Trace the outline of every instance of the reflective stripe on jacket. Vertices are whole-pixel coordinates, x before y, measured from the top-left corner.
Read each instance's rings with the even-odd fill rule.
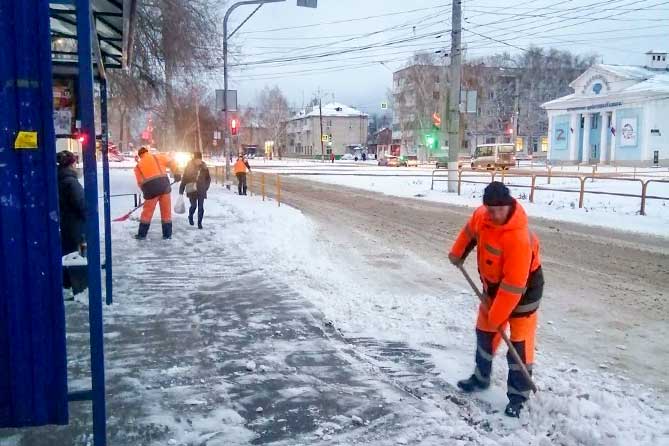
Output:
[[[492,222],[485,206],[480,206],[460,232],[449,254],[451,259],[464,259],[476,246],[479,273],[486,293],[492,301],[488,318],[493,325],[499,326],[512,316],[519,316],[533,313],[538,307],[543,287],[543,275],[541,269],[540,250],[538,237],[529,230],[527,216],[521,205],[514,201],[511,217],[504,225],[497,225]]]

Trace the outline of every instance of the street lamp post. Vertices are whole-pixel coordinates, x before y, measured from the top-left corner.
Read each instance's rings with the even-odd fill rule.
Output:
[[[228,124],[228,68],[227,64],[228,52],[228,39],[234,35],[265,3],[275,3],[284,2],[287,0],[244,0],[232,4],[228,9],[224,17],[224,31],[223,53],[224,63],[224,96],[223,100],[224,122],[223,139],[224,143],[225,165],[225,181],[227,182],[230,177],[230,140]],[[228,33],[228,20],[232,12],[237,8],[246,5],[259,5],[229,36]],[[298,6],[312,7],[316,7],[316,0],[310,0],[304,1],[298,0]]]

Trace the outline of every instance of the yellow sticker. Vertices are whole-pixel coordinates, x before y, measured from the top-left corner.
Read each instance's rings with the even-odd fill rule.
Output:
[[[19,131],[19,132],[15,140],[14,147],[15,150],[24,149],[38,149],[38,133],[35,131]]]

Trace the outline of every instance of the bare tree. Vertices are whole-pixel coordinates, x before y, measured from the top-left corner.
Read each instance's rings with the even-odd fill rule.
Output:
[[[137,98],[128,110],[150,110],[156,119],[155,123],[162,147],[172,147],[176,142],[175,128],[183,126],[177,122],[177,114],[175,110],[180,95],[192,91],[193,85],[204,82],[207,76],[217,72],[220,50],[219,14],[224,2],[216,0],[139,0],[137,10],[133,56],[126,80],[123,75],[113,77],[111,89],[116,89],[119,100]],[[142,95],[136,95],[136,85],[141,86]]]
[[[542,48],[533,47],[516,58],[517,67],[521,70],[520,95],[521,109],[519,119],[519,133],[528,137],[531,145],[533,140],[539,136],[548,134],[548,120],[546,112],[541,108],[541,104],[548,101],[572,93],[568,84],[581,74],[589,67],[596,63],[598,57],[594,55],[583,57],[564,51],[553,49],[546,50]]]
[[[273,87],[265,87],[258,96],[257,101],[257,114],[260,126],[268,131],[268,137],[275,143],[275,149],[280,157],[285,146],[287,122],[290,116],[290,109],[286,98],[277,85]]]

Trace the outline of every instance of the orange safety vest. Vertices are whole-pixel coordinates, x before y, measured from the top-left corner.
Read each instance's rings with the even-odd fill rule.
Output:
[[[174,171],[176,170],[173,161],[165,154],[154,154],[145,153],[140,158],[134,170],[138,186],[141,188],[145,199],[150,199],[163,194],[169,193],[171,189],[167,172],[168,167]]]
[[[480,206],[460,232],[449,254],[450,259],[463,259],[476,246],[479,273],[487,296],[492,299],[489,315],[490,322],[499,326],[512,315],[530,314],[539,307],[540,294],[526,293],[530,276],[541,267],[539,238],[529,230],[527,215],[519,203],[515,202],[512,216],[504,225],[497,225],[492,222],[485,206]]]
[[[247,172],[247,168],[245,160],[239,159],[235,162],[234,169],[234,173],[236,174],[241,173],[245,173]]]

